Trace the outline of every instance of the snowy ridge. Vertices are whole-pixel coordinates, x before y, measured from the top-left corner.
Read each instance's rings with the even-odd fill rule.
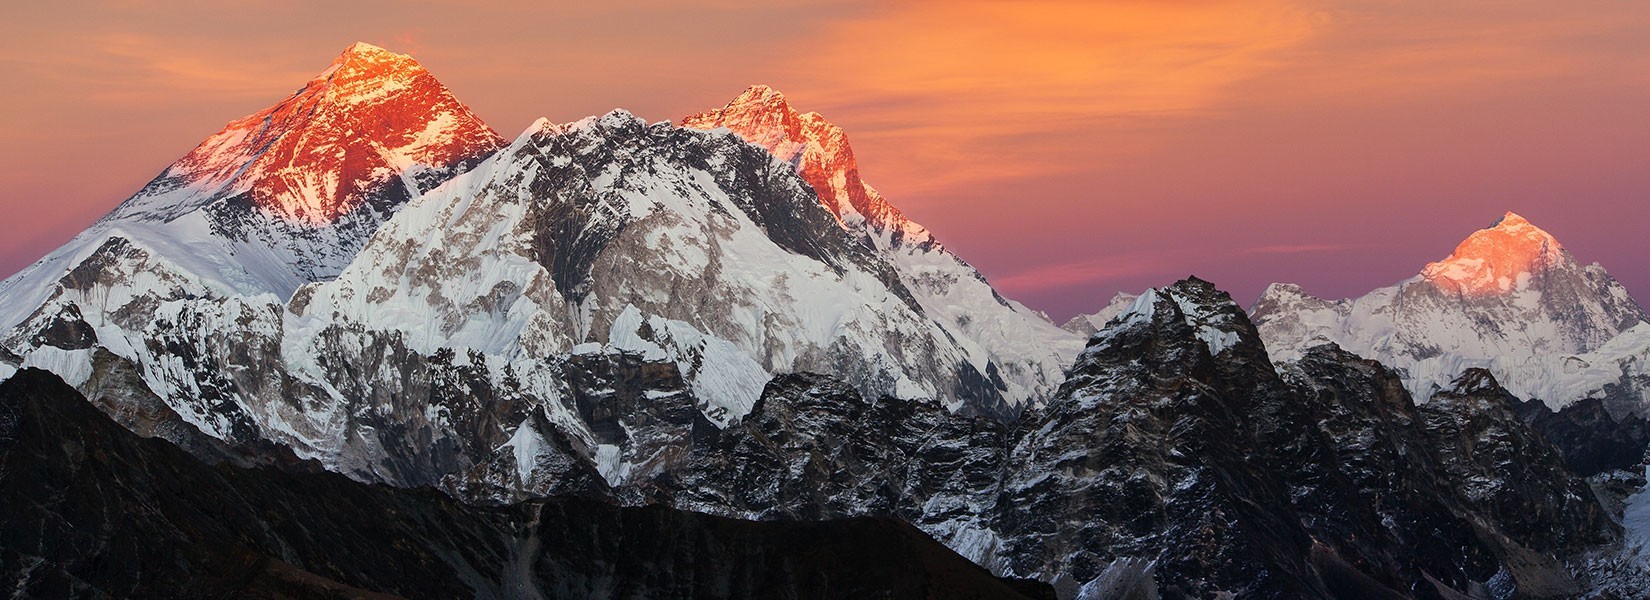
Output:
[[[1614,411],[1644,404],[1644,391],[1650,389],[1634,357],[1650,351],[1643,336],[1646,314],[1621,286],[1597,264],[1582,266],[1548,234],[1514,213],[1509,213],[1490,227],[1472,234],[1448,258],[1428,265],[1419,276],[1353,299],[1330,301],[1314,298],[1293,284],[1272,284],[1249,310],[1275,360],[1296,360],[1309,347],[1329,343],[1401,369],[1412,393],[1422,399],[1443,388],[1467,368],[1488,368],[1516,396],[1540,399],[1555,408],[1589,396],[1612,396]]]
[[[1084,333],[1064,331],[1050,323],[1045,316],[1001,296],[977,270],[942,246],[927,229],[909,219],[863,180],[845,132],[817,113],[796,111],[782,93],[762,85],[753,86],[721,108],[682,119],[683,127],[710,130],[727,129],[795,167],[844,229],[889,259],[901,281],[928,314],[965,348],[974,367],[983,371],[993,363],[1011,386],[1008,397],[1015,404],[1046,398],[1064,379],[1064,370],[1082,346]]]
[[[962,357],[941,332],[880,276],[875,259],[849,242],[816,204],[786,206],[806,191],[795,177],[775,177],[764,185],[736,185],[733,180],[773,159],[727,138],[645,123],[622,111],[566,125],[539,123],[493,159],[403,209],[337,280],[304,288],[293,301],[293,314],[333,327],[345,322],[396,334],[421,354],[451,346],[508,358],[566,353],[582,343],[595,342],[680,364],[698,396],[712,405],[706,416],[719,423],[742,416],[773,372],[813,369],[841,372],[869,392],[962,401],[946,379],[920,379],[923,364],[957,364]],[[702,168],[676,162],[678,153],[693,156]],[[313,355],[305,341],[295,355]]]

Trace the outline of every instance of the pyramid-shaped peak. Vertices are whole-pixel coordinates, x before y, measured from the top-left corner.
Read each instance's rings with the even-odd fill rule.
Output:
[[[858,165],[844,131],[814,111],[799,115],[782,93],[767,85],[757,84],[749,87],[723,107],[683,118],[682,127],[707,130],[725,128],[751,143],[764,147],[777,158],[793,165],[818,193],[822,202],[847,229],[858,232],[870,229],[873,237],[881,236],[885,245],[897,243],[925,244],[934,241],[926,229],[908,219],[860,179]]]
[[[411,58],[361,41],[344,49],[324,71],[277,104],[229,124],[169,168],[163,176],[170,188],[187,188],[188,194],[139,194],[111,215],[122,217],[145,214],[166,220],[224,197],[241,197],[266,214],[291,223],[313,226],[327,225],[369,203],[402,196],[398,174],[411,166],[426,179],[417,186],[430,187],[440,171],[465,168],[502,146],[504,142],[428,71]]]
[[[1516,213],[1508,212],[1489,227],[1476,231],[1458,245],[1453,253],[1443,260],[1429,264],[1422,272],[1424,278],[1443,288],[1471,296],[1493,295],[1511,292],[1527,284],[1529,275],[1542,269],[1558,265],[1565,260],[1563,248],[1555,238]]]

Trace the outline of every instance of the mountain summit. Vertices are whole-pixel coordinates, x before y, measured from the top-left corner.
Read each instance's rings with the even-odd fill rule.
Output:
[[[1445,291],[1455,291],[1465,296],[1504,294],[1529,284],[1530,278],[1549,268],[1558,266],[1566,260],[1563,248],[1551,235],[1513,212],[1508,212],[1490,227],[1477,231],[1462,242],[1448,258],[1428,264],[1422,272],[1422,277]]]
[[[457,164],[472,163],[505,143],[413,58],[358,42],[339,55],[325,71],[279,103],[231,123],[197,147],[110,215],[111,220],[138,217],[174,219],[183,213],[229,197],[287,222],[316,226],[332,223],[368,204],[381,211],[406,200],[404,185],[416,192],[430,188]]]
[[[682,119],[683,127],[698,129],[726,129],[793,166],[844,230],[888,260],[899,279],[931,318],[966,349],[981,370],[989,360],[1009,385],[1009,399],[1014,403],[1048,397],[1064,378],[1064,369],[1083,344],[1082,334],[1059,329],[1044,316],[1000,295],[977,270],[944,247],[927,229],[904,215],[863,179],[845,132],[816,112],[798,112],[782,93],[763,85],[753,85],[721,108]]]
[[[506,143],[413,58],[359,42],[338,55],[322,73],[271,107],[227,124],[76,238],[0,285],[9,304],[0,310],[0,327],[15,325],[50,297],[59,278],[88,262],[105,271],[140,254],[150,264],[135,271],[155,274],[156,268],[220,294],[274,294],[284,300],[300,285],[335,277],[379,226],[409,200],[472,167]],[[130,250],[119,257],[110,253],[117,247]],[[81,282],[93,273],[83,269]]]
[[[263,391],[297,397],[297,384],[274,371],[280,360],[283,304],[301,286],[337,277],[384,222],[412,200],[486,159],[505,143],[414,59],[366,44],[354,44],[332,61],[325,71],[273,106],[228,124],[74,239],[0,284],[0,344],[24,366],[38,366],[63,375],[73,385],[90,385],[112,369],[141,376],[174,416],[217,438],[235,440],[261,438],[250,412],[279,406],[250,400]]]
[[[799,113],[780,92],[764,85],[753,85],[721,108],[681,119],[683,127],[699,129],[726,128],[796,167],[802,176],[818,193],[822,202],[848,230],[865,236],[880,248],[903,244],[933,243],[932,235],[925,228],[910,220],[861,179],[857,162],[843,130],[816,112]]]
[[[1332,342],[1345,349],[1388,364],[1406,373],[1406,382],[1418,397],[1429,397],[1434,390],[1444,390],[1467,368],[1485,368],[1518,396],[1542,399],[1554,407],[1599,394],[1639,370],[1633,357],[1650,350],[1624,340],[1650,339],[1646,313],[1599,264],[1582,265],[1550,234],[1511,211],[1490,227],[1472,233],[1445,259],[1428,264],[1417,277],[1357,298],[1332,302],[1312,297],[1293,284],[1274,284],[1265,291],[1250,311],[1274,359],[1297,359],[1309,347]],[[1636,413],[1642,399],[1615,403],[1618,409]]]

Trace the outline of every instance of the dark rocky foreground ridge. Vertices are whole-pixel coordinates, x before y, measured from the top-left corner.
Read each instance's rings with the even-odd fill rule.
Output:
[[[1565,455],[1515,413],[1510,397],[1486,371],[1470,371],[1453,388],[1418,406],[1391,370],[1331,346],[1319,348],[1280,369],[1273,365],[1244,313],[1213,285],[1193,279],[1153,292],[1095,336],[1055,398],[1012,424],[948,413],[937,404],[865,399],[850,387],[815,374],[777,377],[746,419],[724,430],[694,428],[683,416],[670,460],[659,476],[613,491],[632,500],[758,519],[816,519],[858,514],[894,515],[911,522],[999,574],[1053,581],[1066,597],[1213,597],[1224,593],[1259,598],[1545,598],[1581,595],[1594,584],[1577,574],[1576,557],[1619,540],[1620,531],[1585,482],[1565,466]]]
[[[204,464],[166,441],[141,438],[111,421],[55,375],[27,369],[0,386],[0,520],[0,575],[15,597],[197,597],[656,598],[679,597],[782,598],[1015,598],[1052,596],[1046,585],[997,579],[905,524],[885,517],[822,522],[751,522],[689,513],[661,507],[622,508],[595,501],[561,497],[491,509],[464,505],[434,491],[361,484],[340,475]]]

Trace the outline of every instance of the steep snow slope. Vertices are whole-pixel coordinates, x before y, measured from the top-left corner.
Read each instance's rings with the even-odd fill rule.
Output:
[[[1000,295],[978,271],[941,245],[931,232],[903,215],[860,177],[859,167],[844,131],[815,112],[799,113],[780,92],[758,84],[718,109],[682,119],[682,126],[706,130],[727,129],[793,166],[814,190],[841,227],[889,260],[897,276],[926,312],[965,348],[976,368],[983,370],[993,362],[1010,385],[1008,399],[1015,404],[1047,397],[1064,378],[1064,370],[1082,346],[1082,337],[1055,327],[1046,317]]]
[[[1490,227],[1472,234],[1447,258],[1428,265],[1419,276],[1355,299],[1328,301],[1312,297],[1293,284],[1270,285],[1250,311],[1274,359],[1285,361],[1299,357],[1308,347],[1331,342],[1402,370],[1411,391],[1424,398],[1470,367],[1488,368],[1517,396],[1538,398],[1555,407],[1595,394],[1614,394],[1617,406],[1643,405],[1643,370],[1630,358],[1644,353],[1645,314],[1624,289],[1597,264],[1583,266],[1549,234],[1515,214],[1509,213]]]

